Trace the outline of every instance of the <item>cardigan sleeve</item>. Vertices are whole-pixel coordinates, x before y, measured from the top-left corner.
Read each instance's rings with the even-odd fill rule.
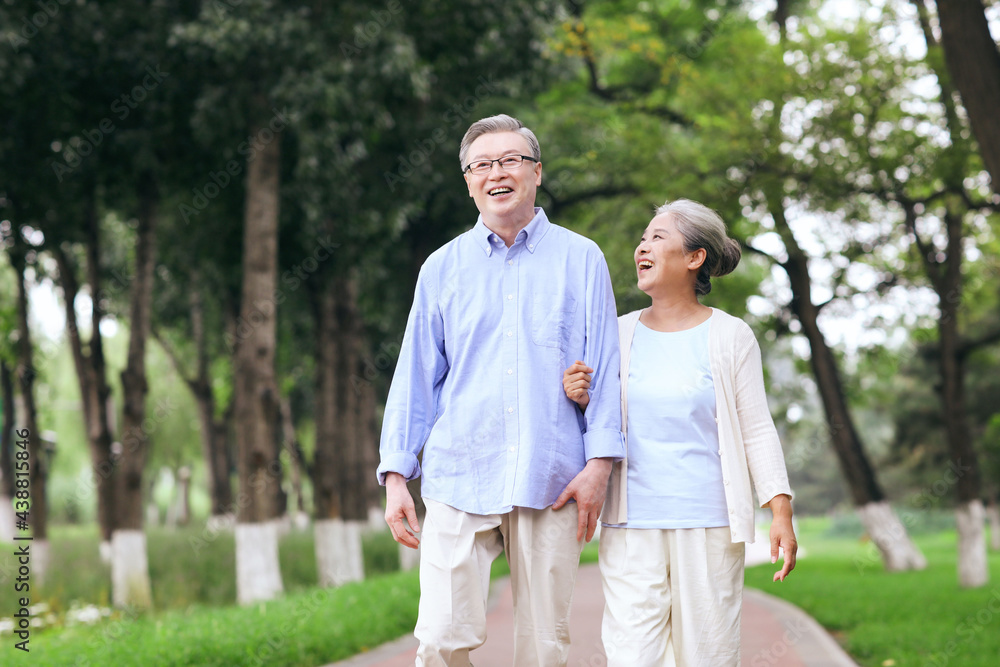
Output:
[[[772,498],[780,494],[792,495],[788,480],[781,444],[768,407],[764,382],[760,348],[749,326],[741,322],[736,348],[736,361],[734,371],[736,408],[748,467],[761,507],[766,506]]]

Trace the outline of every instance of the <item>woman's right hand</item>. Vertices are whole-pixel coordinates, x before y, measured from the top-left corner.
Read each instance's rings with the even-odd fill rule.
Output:
[[[568,398],[578,404],[584,412],[589,402],[589,391],[593,369],[587,366],[581,361],[577,360],[575,363],[565,370],[563,380],[564,390]]]

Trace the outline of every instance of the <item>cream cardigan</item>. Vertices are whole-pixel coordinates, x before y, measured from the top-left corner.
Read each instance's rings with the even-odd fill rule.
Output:
[[[751,490],[751,476],[762,507],[778,494],[791,494],[781,446],[767,405],[760,351],[752,330],[743,320],[714,308],[710,319],[709,352],[715,391],[724,491],[729,512],[732,541],[752,543],[754,539],[754,508]],[[641,313],[640,309],[619,317],[622,430],[625,436],[626,458],[613,465],[602,520],[611,525],[627,521],[627,413],[628,409],[627,390],[632,338]]]

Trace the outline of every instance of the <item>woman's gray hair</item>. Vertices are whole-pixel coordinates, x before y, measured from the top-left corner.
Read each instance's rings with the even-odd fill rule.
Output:
[[[528,142],[531,155],[535,160],[540,162],[541,156],[539,143],[534,133],[519,120],[505,114],[501,114],[481,119],[472,124],[464,135],[460,147],[460,168],[464,171],[467,165],[466,161],[471,144],[482,135],[492,133],[515,132],[525,137]]]
[[[656,209],[655,216],[669,215],[683,239],[685,253],[701,249],[706,250],[706,258],[698,274],[695,289],[697,295],[707,295],[711,290],[710,278],[722,276],[732,272],[739,263],[741,256],[741,248],[739,243],[728,236],[725,224],[717,212],[697,202],[685,198],[667,202]]]

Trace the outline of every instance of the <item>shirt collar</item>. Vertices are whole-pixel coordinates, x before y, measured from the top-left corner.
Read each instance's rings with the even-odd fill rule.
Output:
[[[551,226],[544,211],[541,207],[534,207],[535,214],[532,220],[517,235],[516,240],[523,240],[528,251],[534,253],[543,237]],[[471,230],[474,239],[483,249],[487,256],[491,256],[494,249],[504,247],[503,240],[485,225],[480,214],[475,227]]]

